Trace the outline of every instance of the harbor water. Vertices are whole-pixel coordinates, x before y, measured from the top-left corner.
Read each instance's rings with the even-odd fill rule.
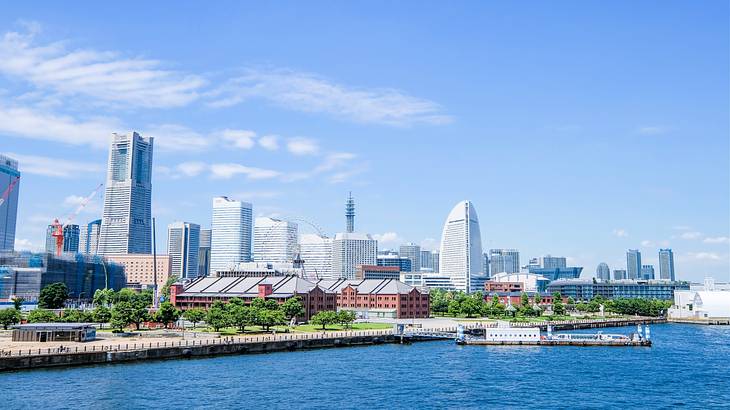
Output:
[[[0,394],[3,407],[8,409],[69,408],[117,409],[136,408],[466,408],[671,408],[679,406],[690,408],[729,407],[730,403],[730,327],[666,324],[652,327],[653,348],[506,346],[458,346],[448,341],[415,343],[411,345],[388,345],[179,360],[170,360],[0,373]],[[602,329],[607,333],[631,333],[635,328]]]

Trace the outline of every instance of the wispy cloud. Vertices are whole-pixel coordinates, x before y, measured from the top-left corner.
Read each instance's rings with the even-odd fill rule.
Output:
[[[232,196],[241,200],[251,201],[257,199],[269,199],[279,197],[284,193],[276,191],[245,191],[243,192],[239,192],[233,195]]]
[[[638,134],[650,136],[657,135],[661,135],[666,133],[670,130],[666,127],[660,126],[642,126],[635,129]]]
[[[196,131],[184,126],[176,124],[162,124],[160,125],[154,125],[147,127],[140,132],[143,136],[154,137],[155,147],[165,151],[197,151],[206,148],[210,143],[210,138]]]
[[[210,166],[212,178],[229,179],[237,175],[241,174],[252,180],[276,178],[282,174],[278,171],[259,168],[246,166],[234,163],[223,163],[219,164],[214,164]]]
[[[289,138],[286,144],[287,150],[291,153],[295,155],[316,155],[319,151],[319,146],[315,140],[309,138],[299,137]]]
[[[612,234],[617,237],[627,237],[629,236],[627,231],[625,229],[621,228],[617,228],[612,231]]]
[[[38,45],[35,38],[38,30],[37,24],[35,29],[24,33],[16,32],[6,32],[0,41],[0,73],[22,79],[38,87],[62,94],[88,96],[100,101],[135,107],[173,107],[186,105],[198,98],[200,89],[207,84],[202,76],[182,73],[164,68],[160,61],[135,57],[126,57],[117,52],[88,49],[69,49],[65,43],[59,42]]]
[[[272,151],[276,151],[279,147],[279,142],[278,144],[279,137],[275,135],[267,135],[261,137],[258,142],[260,146],[267,150]]]
[[[688,255],[692,258],[700,260],[721,260],[722,258],[719,254],[712,252],[689,252]]]
[[[730,238],[729,238],[725,236],[720,236],[716,237],[706,237],[703,241],[704,243],[713,244],[726,244],[730,243]]]
[[[247,130],[225,129],[215,134],[218,138],[226,142],[232,146],[236,148],[245,149],[250,149],[254,147],[256,134],[254,131]]]
[[[395,232],[386,232],[382,234],[373,234],[373,239],[378,241],[379,246],[386,247],[391,247],[399,245],[403,242],[402,238]]]
[[[87,163],[76,161],[71,161],[55,158],[40,156],[23,155],[14,153],[8,153],[8,156],[18,160],[20,164],[20,171],[24,173],[40,175],[51,177],[68,178],[72,177],[77,179],[80,175],[93,174],[98,174],[101,180],[105,175],[105,169],[103,165],[94,163]]]
[[[675,236],[681,239],[690,240],[696,240],[702,237],[702,233],[701,232],[692,231],[688,231]]]
[[[182,175],[192,177],[196,176],[202,173],[208,166],[202,162],[192,161],[190,162],[185,162],[177,165],[176,168]]]
[[[387,88],[367,89],[350,87],[332,82],[318,75],[287,70],[271,70],[267,71],[250,69],[245,75],[232,79],[209,95],[214,99],[209,105],[217,107],[233,106],[249,99],[258,98],[268,100],[280,106],[298,111],[329,114],[344,119],[362,123],[372,123],[396,126],[408,126],[416,124],[442,124],[451,122],[452,118],[444,113],[441,107],[432,101],[411,96],[399,90]]]

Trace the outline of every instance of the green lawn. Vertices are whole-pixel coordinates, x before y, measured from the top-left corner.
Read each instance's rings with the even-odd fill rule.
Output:
[[[351,330],[355,331],[364,330],[375,330],[392,329],[394,324],[384,323],[369,323],[355,323],[350,327],[346,329],[340,325],[328,325],[326,328],[327,331],[334,331]],[[315,325],[307,324],[305,325],[301,325],[294,328],[295,332],[318,332],[322,331],[322,325]]]

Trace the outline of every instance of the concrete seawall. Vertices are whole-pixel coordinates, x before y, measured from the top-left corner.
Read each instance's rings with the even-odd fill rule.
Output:
[[[375,345],[386,343],[400,343],[402,338],[383,332],[383,334],[328,337],[319,337],[283,340],[228,342],[223,338],[212,343],[163,347],[141,347],[136,350],[118,350],[63,353],[4,357],[0,358],[0,371],[5,371],[53,367],[127,362],[141,360],[146,360],[240,354],[268,353],[272,352],[353,346]],[[432,338],[422,337],[420,338],[410,338],[410,341],[436,340]]]

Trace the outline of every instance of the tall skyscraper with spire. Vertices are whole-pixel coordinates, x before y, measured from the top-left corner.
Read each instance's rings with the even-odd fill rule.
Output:
[[[151,182],[153,147],[153,138],[146,138],[133,131],[131,134],[118,134],[114,133],[109,154],[108,169],[98,253],[102,255],[117,254],[150,254],[152,249],[151,214]]]

